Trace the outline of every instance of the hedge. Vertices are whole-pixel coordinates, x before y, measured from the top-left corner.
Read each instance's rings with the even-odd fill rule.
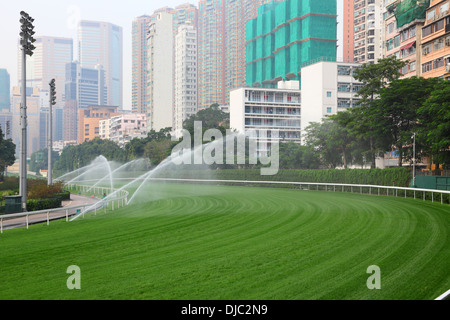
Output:
[[[59,198],[50,198],[46,199],[31,199],[27,200],[27,211],[35,211],[49,209],[57,208],[62,206],[62,200]]]
[[[387,169],[335,169],[313,170],[298,170],[280,169],[276,175],[267,175],[263,176],[260,169],[229,169],[207,170],[175,170],[171,172],[163,172],[159,175],[154,176],[187,179],[215,179],[220,180],[277,181],[307,182],[328,183],[361,184],[408,187],[412,177],[410,170],[405,168],[389,168]]]

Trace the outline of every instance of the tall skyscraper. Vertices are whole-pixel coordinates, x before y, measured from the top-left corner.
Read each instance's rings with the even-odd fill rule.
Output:
[[[52,37],[46,36],[36,37],[34,54],[30,57],[27,58],[26,72],[27,74],[27,87],[36,87],[42,90],[48,90],[50,80],[54,78],[56,85],[56,107],[62,106],[65,99],[64,83],[65,81],[65,64],[71,62],[73,59],[73,40],[69,38]],[[21,50],[19,45],[18,52],[18,74],[21,74],[22,67]],[[19,78],[19,85],[21,85],[21,78]]]
[[[107,104],[117,106],[122,108],[123,102],[123,34],[122,27],[107,22],[89,21],[83,20],[79,22],[78,31],[78,42],[79,48],[78,57],[81,67],[93,69],[101,65],[105,72],[106,84],[108,92],[107,95]]]
[[[12,122],[11,104],[10,93],[10,76],[6,69],[0,69],[0,127],[4,136],[6,139],[11,138]]]
[[[39,88],[35,87],[31,88],[27,86],[26,90],[27,102],[27,154],[30,155],[34,152],[40,150],[40,133],[41,127],[40,122],[41,118],[40,113],[40,103],[41,97]],[[16,155],[20,155],[21,127],[21,106],[22,98],[21,93],[22,87],[13,87],[12,96],[12,139],[16,146]]]
[[[151,16],[143,15],[135,19],[132,24],[132,112],[137,113],[142,113],[146,114],[147,104],[147,96],[146,92],[147,84],[147,67],[148,61],[147,48],[147,36],[151,20]]]
[[[150,22],[156,22],[159,13],[167,13],[172,15],[173,31],[174,40],[179,26],[187,23],[192,24],[196,30],[198,11],[196,6],[186,3],[178,6],[174,9],[169,7],[165,7],[155,10],[151,16],[145,15],[138,17],[133,21],[132,28],[132,103],[132,112],[147,114],[148,96],[147,92],[148,60],[147,35],[148,35]]]
[[[203,109],[215,103],[222,105],[229,104],[229,92],[246,84],[246,26],[248,21],[256,17],[258,7],[269,1],[265,0],[244,0],[240,1],[228,0],[199,0],[198,33],[198,105],[199,109]]]
[[[175,62],[174,66],[175,82],[174,95],[175,99],[174,116],[173,120],[174,124],[173,130],[176,137],[181,136],[181,131],[183,128],[183,121],[197,112],[197,32],[193,25],[186,24],[178,26],[178,31],[175,40]]]
[[[208,107],[214,103],[223,104],[225,100],[224,86],[225,88],[224,79],[225,74],[224,71],[225,62],[224,51],[224,21],[223,23],[224,15],[223,0],[199,0],[198,33],[198,105],[199,109]]]
[[[10,89],[11,91],[10,84],[10,76],[7,70],[5,69],[0,69],[0,112],[9,112],[10,110]]]
[[[383,57],[383,15],[382,11],[383,5],[383,0],[374,0],[370,1],[360,0],[354,0],[354,7],[354,62],[363,63],[376,63],[379,59]]]
[[[107,90],[105,76],[105,72],[99,64],[96,68],[89,68],[81,67],[80,63],[76,62],[72,62],[67,64],[66,65],[66,80],[65,84],[67,93],[67,100],[74,100],[78,101],[78,108],[85,108],[90,105],[107,105]]]
[[[107,90],[105,78],[105,73],[102,67],[98,64],[95,69],[81,67],[80,63],[76,62],[72,62],[67,64],[66,65],[66,81],[65,83],[66,99],[63,112],[63,139],[67,141],[76,140],[77,138],[77,111],[79,108],[84,109],[91,105],[106,105],[107,99]]]
[[[158,131],[163,128],[169,127],[173,127],[173,64],[174,60],[173,15],[166,12],[159,12],[155,21],[152,21],[149,27],[149,32],[147,40],[148,52],[147,104],[147,129]]]
[[[342,48],[343,57],[343,61],[348,62],[354,62],[354,0],[343,0],[343,8],[342,25],[343,29],[342,38],[342,42],[343,50]]]
[[[306,63],[318,59],[336,61],[337,25],[337,5],[335,0],[324,0],[320,1],[310,0],[287,0],[283,2],[272,2],[259,7],[257,17],[247,23],[247,64],[246,83],[250,86],[274,87],[279,80],[299,80],[302,66]]]

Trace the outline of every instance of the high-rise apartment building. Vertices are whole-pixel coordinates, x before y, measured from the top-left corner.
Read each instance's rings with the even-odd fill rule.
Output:
[[[102,66],[105,72],[106,85],[107,89],[107,104],[122,107],[123,103],[123,32],[122,27],[107,22],[89,21],[81,20],[78,26],[78,42],[79,46],[78,59],[82,67],[93,69],[100,65]]]
[[[148,64],[147,68],[148,72],[147,83],[147,129],[158,131],[163,128],[169,127],[173,127],[173,80],[174,50],[173,23],[173,14],[165,12],[159,12],[155,21],[151,22],[147,39],[148,51]]]
[[[147,84],[147,66],[148,62],[147,47],[147,36],[149,29],[149,25],[152,17],[145,15],[135,18],[132,24],[132,112],[137,113],[146,113],[147,105],[147,96],[146,92]]]
[[[401,71],[403,75],[402,78],[422,75],[421,65],[422,55],[422,27],[425,22],[425,16],[430,0],[421,0],[417,1],[405,0],[386,0],[383,17],[384,21],[384,42],[383,57],[389,57],[393,56],[408,62]]]
[[[246,81],[247,85],[254,86],[274,87],[281,80],[300,80],[299,73],[303,64],[315,59],[324,58],[334,61],[336,60],[337,28],[337,5],[335,0],[324,0],[320,1],[308,0],[287,0],[283,2],[273,2],[259,7],[257,17],[247,23],[247,43],[246,52],[247,66]]]
[[[51,79],[55,79],[56,91],[56,107],[62,106],[65,99],[65,92],[64,88],[65,78],[65,65],[73,60],[73,39],[67,38],[42,36],[36,38],[34,54],[26,60],[27,87],[36,87],[42,90],[48,90]],[[18,74],[21,75],[22,65],[22,59],[21,57],[22,51],[19,45],[18,54]],[[21,87],[21,76],[18,83]]]
[[[354,14],[353,35],[354,39],[353,50],[354,62],[361,63],[376,63],[379,59],[383,57],[383,15],[382,11],[383,0],[354,0]]]
[[[434,77],[443,78],[446,80],[450,80],[450,0],[431,0],[430,4],[426,12],[425,24],[422,28],[421,73],[424,78]]]
[[[174,125],[173,130],[176,136],[181,136],[181,131],[183,128],[183,121],[197,112],[197,32],[193,25],[186,24],[178,26],[178,31],[175,40],[175,59],[174,70],[175,80],[174,97],[175,99],[174,104],[174,117],[173,121]]]
[[[215,103],[222,105],[228,104],[230,90],[244,86],[246,77],[246,56],[245,52],[246,42],[246,25],[249,20],[256,17],[257,7],[268,0],[244,0],[240,1],[226,0],[199,0],[198,30],[198,77],[199,81],[198,104],[200,110]]]
[[[342,25],[342,47],[343,45],[342,52],[343,56],[342,57],[343,61],[352,62],[354,61],[354,0],[343,0]]]

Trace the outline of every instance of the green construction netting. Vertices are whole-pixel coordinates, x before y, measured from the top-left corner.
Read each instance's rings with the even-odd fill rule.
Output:
[[[336,0],[287,0],[283,2],[270,3],[259,8],[257,17],[247,23],[246,39],[247,37],[246,58],[247,65],[246,74],[246,82],[249,86],[256,82],[261,84],[265,81],[281,77],[285,79],[288,77],[297,80],[301,65],[306,62],[324,56],[328,58],[336,57]],[[320,15],[307,15],[313,12]]]
[[[397,4],[394,10],[394,14],[396,18],[397,28],[399,28],[417,19],[425,19],[426,11],[430,4],[430,0],[404,0]]]

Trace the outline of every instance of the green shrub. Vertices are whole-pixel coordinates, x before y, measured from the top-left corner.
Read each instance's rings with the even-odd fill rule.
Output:
[[[62,202],[60,198],[48,198],[46,199],[31,199],[27,200],[27,211],[37,211],[41,210],[57,208],[62,206],[61,202]]]
[[[261,175],[260,169],[224,169],[211,171],[207,170],[183,170],[175,171],[173,178],[196,179],[238,180],[257,181],[279,181],[302,182],[327,183],[360,184],[391,186],[395,183],[395,186],[408,187],[412,177],[410,170],[403,168],[390,168],[388,169],[332,169],[316,170],[280,169],[276,175]],[[168,175],[165,171],[161,176]]]

